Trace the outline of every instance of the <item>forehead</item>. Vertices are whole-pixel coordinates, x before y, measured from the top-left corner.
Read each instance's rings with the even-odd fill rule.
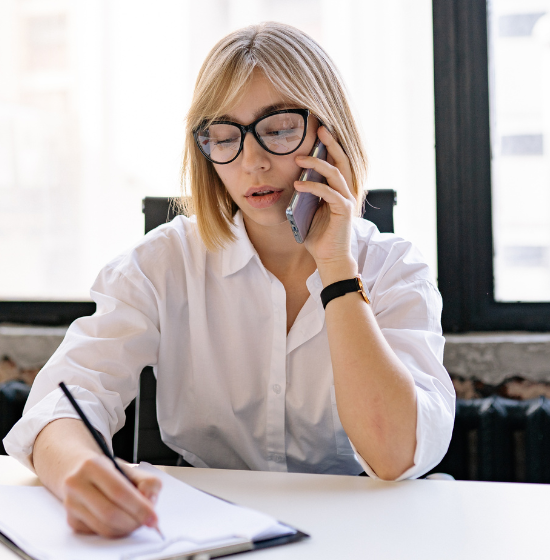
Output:
[[[254,75],[236,104],[224,113],[221,118],[234,121],[243,124],[248,124],[261,116],[274,110],[286,108],[295,107],[295,104],[291,102],[280,92],[279,92],[269,80],[261,74],[255,73]]]

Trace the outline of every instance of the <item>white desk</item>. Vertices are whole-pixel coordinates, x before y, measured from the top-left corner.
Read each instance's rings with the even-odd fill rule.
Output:
[[[252,560],[290,559],[303,560],[387,560],[461,560],[550,559],[550,543],[546,537],[550,518],[550,485],[539,485],[425,480],[396,483],[379,482],[363,477],[274,473],[165,467],[167,472],[194,486],[239,504],[261,510],[310,534],[311,538],[302,542],[231,557]],[[0,456],[0,484],[38,484],[35,477],[9,457]],[[0,560],[17,560],[17,556],[0,545]]]

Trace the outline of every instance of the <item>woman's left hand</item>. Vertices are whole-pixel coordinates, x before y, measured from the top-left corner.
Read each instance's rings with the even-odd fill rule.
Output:
[[[342,148],[324,126],[319,128],[317,133],[320,140],[327,148],[330,161],[325,161],[309,156],[296,156],[296,163],[303,168],[312,168],[327,179],[328,185],[309,181],[303,182],[295,181],[295,190],[302,192],[309,192],[323,199],[325,204],[321,204],[315,215],[305,242],[306,249],[312,254],[321,274],[321,268],[328,267],[337,267],[345,264],[349,265],[353,258],[351,254],[351,230],[356,201],[350,190],[352,183],[352,174],[349,159]]]

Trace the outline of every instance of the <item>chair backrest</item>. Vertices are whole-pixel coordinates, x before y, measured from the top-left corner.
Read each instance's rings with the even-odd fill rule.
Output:
[[[378,228],[380,232],[390,233],[394,233],[394,226],[393,211],[394,207],[397,203],[397,193],[392,189],[378,189],[369,191],[364,205],[362,217],[374,223]]]
[[[145,197],[142,201],[142,209],[145,219],[145,233],[147,233],[158,226],[169,222],[178,214],[178,210],[173,198],[167,197]]]
[[[148,367],[143,370],[140,380],[140,387],[135,406],[134,450],[133,457],[133,462],[146,461],[155,464],[175,465],[178,455],[162,442],[156,416],[156,382],[152,368]],[[396,191],[389,189],[369,191],[364,207],[363,217],[375,223],[381,232],[394,232],[393,213],[393,208],[396,203]],[[145,216],[145,234],[158,226],[172,220],[177,214],[177,207],[172,198],[162,197],[145,197],[143,201],[142,209]]]
[[[0,384],[0,455],[6,455],[2,440],[8,433],[16,422],[21,418],[23,411],[30,389],[30,385],[28,385],[21,380],[10,380]]]
[[[393,207],[396,205],[396,191],[389,189],[379,189],[369,191],[365,203],[362,217],[374,223],[381,232],[385,232],[394,233]],[[171,221],[178,213],[177,207],[174,203],[174,199],[166,197],[145,197],[142,202],[142,209],[145,216],[145,234],[162,224]]]
[[[179,455],[163,443],[157,419],[156,408],[156,381],[152,367],[147,367],[141,372],[139,390],[135,403],[135,416],[134,435],[133,462],[147,461],[152,464],[170,465],[175,466],[177,462]]]

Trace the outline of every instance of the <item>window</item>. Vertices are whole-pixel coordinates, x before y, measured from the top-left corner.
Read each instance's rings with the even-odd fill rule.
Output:
[[[0,321],[65,324],[77,316],[94,312],[87,293],[97,273],[106,262],[136,242],[144,232],[140,200],[145,196],[177,196],[185,114],[200,64],[217,41],[232,30],[267,19],[293,24],[313,36],[331,55],[342,72],[364,134],[371,163],[367,188],[393,188],[399,193],[395,215],[396,232],[417,244],[435,270],[436,265],[435,171],[433,97],[432,12],[430,0],[393,0],[386,2],[355,0],[299,0],[213,0],[205,3],[176,0],[137,4],[129,0],[4,0],[0,5],[0,51],[14,53],[0,61]]]
[[[550,0],[492,0],[488,7],[490,108],[491,116],[492,175],[495,301],[550,301],[550,147],[545,147],[545,143],[550,141]]]
[[[550,326],[550,271],[547,259],[550,236],[550,169],[545,137],[548,101],[546,75],[550,70],[550,54],[534,43],[533,32],[548,35],[545,10],[550,10],[549,2],[497,0],[487,4],[485,0],[434,0],[434,52],[439,286],[444,298],[443,326],[445,331],[488,330],[548,330]]]

